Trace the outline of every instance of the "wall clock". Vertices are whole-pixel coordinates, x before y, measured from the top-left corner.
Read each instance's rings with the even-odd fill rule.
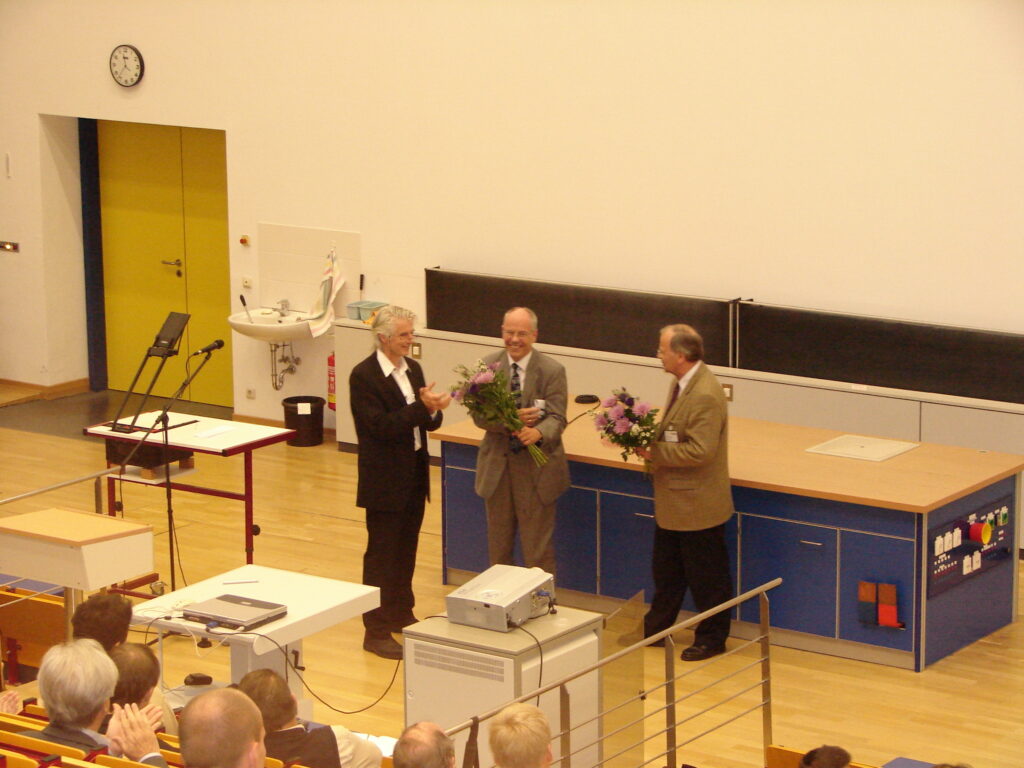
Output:
[[[118,84],[124,87],[129,87],[139,84],[144,74],[144,62],[141,52],[134,46],[127,44],[121,44],[114,48],[110,55],[109,65],[112,77]]]

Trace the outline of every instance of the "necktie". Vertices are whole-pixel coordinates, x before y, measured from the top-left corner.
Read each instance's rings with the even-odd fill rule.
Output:
[[[673,389],[670,397],[670,401],[666,412],[670,410],[674,405],[678,397],[679,393],[679,388],[678,383]]]
[[[521,386],[520,369],[517,363],[513,362],[512,367],[512,375],[510,379],[510,390],[517,408],[520,406],[521,394]],[[513,453],[517,453],[523,449],[523,446],[519,439],[513,435],[509,435],[509,445],[510,449]]]
[[[510,390],[518,406],[521,399],[521,386],[520,369],[517,363],[512,363],[512,375],[510,381]]]

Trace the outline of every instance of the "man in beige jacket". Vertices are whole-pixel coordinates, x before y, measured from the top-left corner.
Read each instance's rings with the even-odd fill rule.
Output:
[[[703,338],[689,325],[671,325],[661,330],[658,354],[665,371],[675,377],[651,446],[637,452],[650,462],[653,475],[656,525],[653,552],[654,599],[644,621],[645,636],[651,636],[675,624],[688,588],[692,590],[697,609],[701,612],[732,598],[732,582],[723,528],[734,512],[728,466],[728,428],[726,400],[721,385],[703,361]],[[682,652],[682,660],[699,661],[724,652],[730,626],[728,611],[702,621],[697,627],[693,644]]]

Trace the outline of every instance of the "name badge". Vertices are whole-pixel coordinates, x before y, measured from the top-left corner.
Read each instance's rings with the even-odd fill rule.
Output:
[[[679,443],[679,437],[677,431],[673,430],[667,430],[663,432],[662,436],[665,442],[674,443]]]

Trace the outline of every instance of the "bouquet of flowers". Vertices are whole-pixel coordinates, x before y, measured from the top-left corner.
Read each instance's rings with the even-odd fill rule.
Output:
[[[486,365],[481,359],[472,367],[460,365],[453,370],[460,376],[460,382],[450,388],[453,399],[465,406],[471,415],[477,416],[484,420],[500,423],[512,433],[516,432],[524,426],[517,413],[518,407],[513,394],[509,391],[506,374],[500,370],[500,363],[496,362]],[[547,457],[535,443],[526,447],[538,467],[547,463]]]
[[[602,410],[594,416],[595,427],[605,440],[622,449],[622,459],[627,461],[634,448],[646,447],[652,443],[655,431],[655,419],[658,409],[652,409],[650,405],[639,401],[622,388],[613,390],[612,396],[602,401]]]

